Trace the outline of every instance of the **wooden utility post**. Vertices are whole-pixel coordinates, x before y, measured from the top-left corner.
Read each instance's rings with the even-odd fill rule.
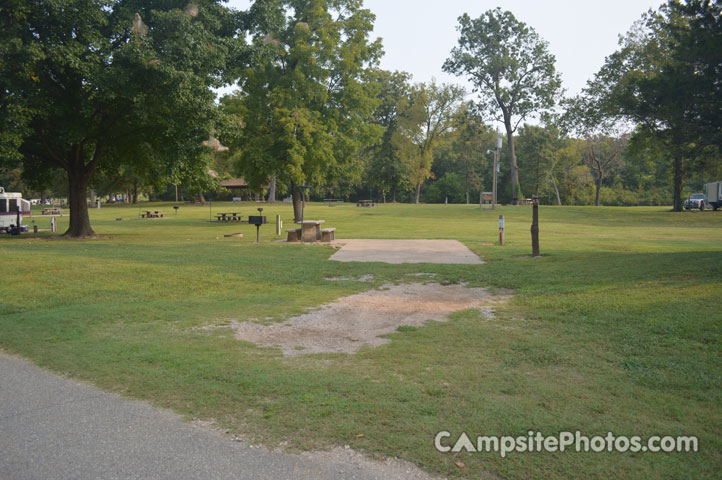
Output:
[[[499,215],[499,244],[503,246],[504,238],[504,215]]]
[[[538,211],[538,197],[535,195],[532,200],[533,210],[533,216],[531,228],[532,248],[532,257],[540,257],[539,238]]]

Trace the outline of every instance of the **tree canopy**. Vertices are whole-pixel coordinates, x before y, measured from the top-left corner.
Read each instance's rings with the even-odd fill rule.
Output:
[[[96,170],[128,165],[151,170],[157,175],[187,175],[204,170],[202,141],[206,140],[216,121],[213,88],[226,83],[229,59],[238,63],[244,53],[243,36],[238,36],[237,17],[217,0],[171,1],[49,0],[41,2],[11,0],[0,7],[0,65],[1,76],[0,121],[3,133],[2,163],[22,157],[26,173],[60,167],[65,171],[69,180],[70,226],[67,235],[77,237],[94,235],[87,213],[87,187]]]
[[[460,34],[457,46],[452,49],[451,55],[444,64],[443,70],[458,75],[467,75],[479,97],[480,108],[504,124],[508,138],[513,204],[517,203],[520,193],[517,162],[513,135],[519,125],[531,116],[540,115],[554,107],[561,92],[561,79],[555,68],[555,58],[548,50],[548,45],[533,29],[517,19],[511,12],[498,8],[484,12],[478,19],[471,19],[467,13],[458,18],[458,30]]]
[[[440,85],[433,82],[427,85],[423,83],[414,86],[409,95],[401,101],[401,114],[398,121],[399,126],[396,130],[392,140],[401,154],[402,161],[406,165],[410,183],[415,189],[414,201],[419,204],[421,185],[430,177],[434,150],[444,136],[453,126],[453,116],[459,102],[463,99],[464,91],[461,87],[446,84]]]
[[[658,142],[664,155],[671,160],[673,172],[673,194],[674,210],[682,211],[682,192],[690,162],[709,157],[709,148],[719,152],[722,145],[722,16],[721,3],[707,0],[691,0],[684,4],[673,1],[645,14],[620,41],[620,49],[607,58],[604,65],[570,106],[581,111],[581,118],[588,124],[626,119],[636,127],[632,142],[647,138]]]
[[[264,19],[253,32],[253,42],[260,53],[255,64],[243,70],[239,84],[243,115],[243,133],[240,138],[241,148],[241,170],[251,185],[262,185],[274,177],[293,186],[308,184],[318,189],[341,177],[360,176],[363,167],[359,160],[358,150],[362,145],[375,142],[383,130],[370,121],[378,102],[372,82],[366,81],[370,68],[376,64],[381,53],[380,41],[370,42],[369,35],[372,30],[374,17],[369,10],[361,9],[361,0],[258,0],[251,8],[251,13],[262,11]],[[296,216],[300,217],[298,192],[293,188]]]

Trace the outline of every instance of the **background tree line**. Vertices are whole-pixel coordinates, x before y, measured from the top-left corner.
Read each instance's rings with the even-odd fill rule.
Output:
[[[505,137],[499,173],[499,201],[514,204],[535,194],[544,203],[566,205],[673,205],[679,211],[684,194],[722,176],[720,149],[722,145],[722,26],[720,2],[707,0],[671,1],[643,15],[579,95],[565,99],[553,55],[535,30],[499,7],[473,19],[465,14],[459,17],[459,40],[442,69],[470,79],[471,93],[454,85],[413,82],[410,74],[380,70],[377,63],[383,54],[381,41],[370,39],[375,17],[359,0],[256,0],[247,12],[233,11],[218,1],[47,0],[40,2],[9,0],[0,9],[0,184],[35,197],[46,195],[67,197],[71,208],[70,236],[93,236],[87,213],[88,195],[121,193],[130,202],[143,195],[174,200],[177,186],[183,196],[230,197],[217,184],[224,178],[243,176],[253,190],[273,198],[291,196],[297,214],[303,186],[310,186],[311,198],[371,198],[378,201],[477,203],[480,192],[491,190],[492,150],[497,134]],[[214,89],[229,83],[239,86],[235,93],[216,100]]]

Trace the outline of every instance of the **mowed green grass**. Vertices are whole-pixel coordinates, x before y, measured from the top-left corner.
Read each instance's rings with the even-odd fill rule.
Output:
[[[119,206],[90,211],[93,227],[103,238],[79,241],[55,239],[48,233],[0,239],[3,273],[0,300],[0,347],[54,370],[198,419],[213,420],[233,434],[271,446],[286,441],[289,449],[317,449],[343,444],[368,453],[402,457],[440,475],[463,478],[718,478],[722,465],[721,335],[722,331],[722,212],[671,213],[665,208],[540,207],[541,258],[530,258],[531,207],[507,207],[491,211],[463,205],[381,205],[375,208],[308,204],[306,219],[324,219],[340,238],[451,238],[460,240],[489,263],[479,266],[330,262],[331,246],[277,244],[273,224],[261,227],[261,244],[257,244],[253,225],[208,223],[211,212],[239,211],[245,216],[256,213],[257,203],[182,206],[175,216],[170,203],[141,206],[166,213],[168,219],[138,220],[139,207]],[[343,296],[392,282],[419,281],[407,273],[437,273],[438,281],[514,289],[513,299],[490,320],[474,309],[455,314],[450,322],[396,332],[391,343],[353,355],[333,354],[284,358],[279,351],[235,340],[230,328],[200,328],[247,320],[276,321]],[[579,430],[588,435],[694,435],[699,437],[699,453],[581,453],[443,454],[433,448],[434,435],[442,429],[458,434],[525,436],[530,429],[547,435]],[[271,223],[278,213],[290,229],[290,205],[262,205]],[[506,216],[506,245],[496,246],[499,213]],[[329,281],[325,277],[353,277],[373,273],[375,282]],[[224,238],[225,233],[244,232],[245,238]],[[40,228],[48,228],[48,218],[35,218]]]

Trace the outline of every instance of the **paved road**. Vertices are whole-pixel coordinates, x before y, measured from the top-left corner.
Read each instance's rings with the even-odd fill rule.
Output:
[[[172,413],[157,410],[145,403],[125,400],[114,394],[103,392],[89,385],[62,378],[47,372],[19,358],[0,352],[0,480],[110,479],[217,479],[290,480],[313,479],[360,479],[392,478],[385,474],[373,473],[360,466],[301,456],[275,453],[236,442],[215,433],[184,422]]]

